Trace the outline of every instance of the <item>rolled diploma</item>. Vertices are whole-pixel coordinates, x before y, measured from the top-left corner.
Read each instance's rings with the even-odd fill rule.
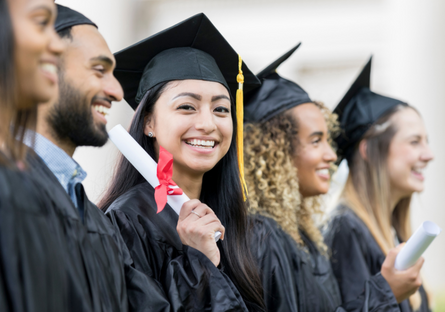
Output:
[[[396,259],[395,264],[395,268],[398,270],[405,270],[413,266],[441,231],[440,227],[434,223],[430,221],[425,221],[416,231],[409,239],[406,244],[403,248],[399,253]]]
[[[125,157],[150,184],[154,188],[159,185],[159,181],[157,177],[157,164],[151,157],[119,123],[108,132],[110,139]],[[179,215],[182,205],[186,202],[190,200],[184,191],[182,195],[167,195],[167,201],[174,211]],[[217,231],[215,234],[215,241],[218,241],[221,236],[221,232]]]

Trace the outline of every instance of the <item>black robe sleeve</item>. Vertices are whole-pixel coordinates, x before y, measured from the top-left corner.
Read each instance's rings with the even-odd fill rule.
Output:
[[[67,279],[64,265],[67,259],[61,251],[62,247],[57,238],[60,233],[55,225],[55,216],[49,208],[49,204],[45,197],[40,194],[38,189],[31,181],[27,174],[0,167],[0,311],[29,311],[38,312],[65,311],[67,304]]]
[[[325,234],[326,241],[331,251],[331,264],[339,285],[345,309],[349,311],[398,311],[407,312],[411,311],[407,299],[399,305],[396,300],[389,285],[380,272],[385,256],[379,247],[364,223],[347,207],[341,206],[337,210],[332,219]],[[428,311],[428,308],[424,309],[423,308],[419,311]],[[424,293],[422,288],[420,294]]]
[[[265,304],[268,311],[284,312],[291,311],[299,311],[298,307],[299,295],[297,289],[297,284],[292,273],[292,261],[288,256],[281,243],[281,240],[276,230],[262,217],[252,217],[253,224],[252,253],[257,260],[260,270],[260,274],[263,286]]]
[[[124,312],[128,310],[128,302],[124,271],[123,254],[118,241],[119,234],[114,228],[102,211],[89,200],[80,184],[77,185],[76,194],[79,207],[83,209],[83,221],[80,217],[79,211],[57,179],[45,164],[36,154],[29,156],[30,174],[35,184],[39,186],[39,192],[48,199],[48,207],[57,217],[52,223],[60,229],[59,234],[55,236],[59,240],[61,247],[57,248],[68,258],[64,262],[68,283],[68,304],[64,311]]]
[[[133,293],[130,298],[130,305],[134,311],[248,311],[239,293],[229,278],[220,270],[203,254],[197,250],[182,244],[176,229],[178,218],[177,214],[167,205],[161,213],[157,214],[153,188],[146,183],[142,183],[128,191],[113,203],[108,210],[107,214],[114,225],[118,228],[129,251],[134,267],[138,272],[133,272],[137,274],[142,273],[150,280],[150,289],[144,293]]]
[[[133,241],[131,239],[133,232],[131,229],[131,225],[124,221],[123,223],[117,216],[116,218],[116,213],[111,212],[107,214],[117,231],[120,230],[122,234],[126,239],[121,238],[124,261],[125,265],[125,272],[127,287],[127,291],[129,306],[129,311],[166,311],[170,311],[170,305],[162,289],[157,281],[143,272],[135,268],[135,265],[126,244],[133,245]]]
[[[305,249],[299,245],[286,233],[282,230],[274,220],[259,215],[255,215],[250,218],[253,222],[253,229],[252,252],[257,260],[260,270],[264,291],[265,303],[268,311],[305,311],[317,312],[343,311],[337,308],[341,301],[336,281],[332,273],[328,259],[319,253],[311,241],[302,233],[306,245]]]

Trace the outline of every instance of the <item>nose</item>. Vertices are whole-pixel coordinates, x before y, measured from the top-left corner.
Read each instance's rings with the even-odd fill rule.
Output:
[[[59,56],[63,53],[66,47],[66,45],[63,41],[55,31],[56,30],[52,29],[49,31],[51,32],[50,36],[50,40],[48,48],[51,53],[56,55]]]
[[[429,145],[427,144],[424,149],[421,155],[421,160],[425,162],[428,162],[433,160],[434,159],[434,155]]]
[[[111,74],[109,78],[110,79],[105,79],[104,84],[105,82],[104,89],[104,93],[105,93],[107,97],[111,99],[111,101],[115,101],[118,102],[122,100],[123,96],[123,90],[121,85],[117,79]]]
[[[202,109],[198,115],[197,120],[195,126],[196,129],[202,131],[207,134],[211,133],[216,130],[216,125],[213,118],[213,115],[210,110],[204,109]]]
[[[332,147],[329,143],[326,143],[326,149],[324,155],[324,161],[329,162],[327,163],[335,162],[337,159],[337,155],[334,151]]]

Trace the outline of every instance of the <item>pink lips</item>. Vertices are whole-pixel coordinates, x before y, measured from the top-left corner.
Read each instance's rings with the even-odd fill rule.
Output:
[[[41,69],[41,71],[44,77],[45,77],[51,82],[54,84],[56,84],[58,81],[58,77],[56,73],[53,73],[48,71],[44,69]]]
[[[50,57],[48,56],[41,59],[40,64],[41,68],[40,69],[41,73],[50,81],[55,85],[58,81],[58,75],[57,73],[59,69],[59,59],[56,57]]]
[[[412,171],[413,176],[414,176],[421,181],[425,181],[423,180],[425,179],[422,173],[417,173],[419,172]]]
[[[320,169],[316,171],[317,176],[325,180],[329,180],[330,179],[330,175],[329,170],[328,168],[322,168],[322,170],[320,170]]]

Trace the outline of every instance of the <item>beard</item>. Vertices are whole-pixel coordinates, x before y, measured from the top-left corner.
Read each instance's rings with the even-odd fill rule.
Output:
[[[62,141],[70,140],[76,146],[94,146],[99,147],[104,145],[108,141],[108,136],[105,124],[95,124],[92,109],[92,105],[99,96],[94,96],[91,101],[78,90],[68,83],[59,74],[59,100],[52,108],[48,115],[47,120],[56,138]]]

